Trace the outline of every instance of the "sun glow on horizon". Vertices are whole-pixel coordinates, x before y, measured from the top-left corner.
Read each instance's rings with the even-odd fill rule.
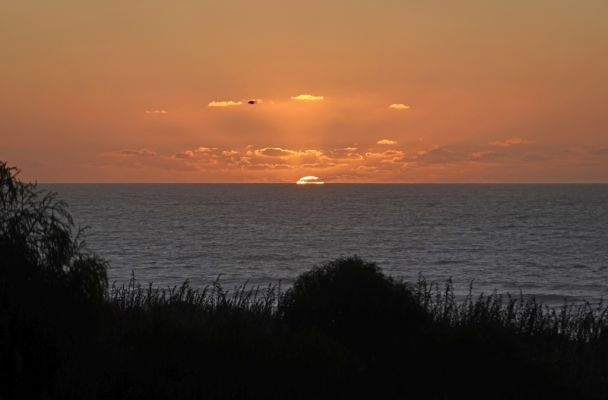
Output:
[[[296,183],[296,184],[301,185],[322,185],[326,182],[320,181],[319,182],[319,178],[315,176],[304,176],[299,179]]]

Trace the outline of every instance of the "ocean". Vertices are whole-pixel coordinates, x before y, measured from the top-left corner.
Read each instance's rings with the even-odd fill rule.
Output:
[[[550,304],[586,299],[593,302],[608,296],[608,185],[557,184],[333,184],[307,186],[287,184],[48,184],[39,186],[59,193],[60,198],[66,201],[77,225],[89,227],[85,237],[89,248],[110,262],[109,278],[118,285],[127,282],[133,273],[139,281],[164,286],[178,285],[187,280],[195,287],[205,286],[218,278],[228,288],[245,283],[254,286],[281,282],[286,288],[301,273],[322,262],[355,254],[378,264],[386,274],[415,283],[419,276],[442,284],[451,277],[460,295],[466,292],[471,281],[476,292],[524,293]]]

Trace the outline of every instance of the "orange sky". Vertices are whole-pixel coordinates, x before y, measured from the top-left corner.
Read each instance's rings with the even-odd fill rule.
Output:
[[[607,0],[464,1],[284,1],[143,1],[7,0],[0,15],[0,158],[20,167],[24,178],[47,182],[294,182],[303,175],[315,175],[327,182],[608,182],[608,4]]]

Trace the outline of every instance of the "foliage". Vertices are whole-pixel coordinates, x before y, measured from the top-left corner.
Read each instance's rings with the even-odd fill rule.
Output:
[[[82,349],[85,343],[89,346],[94,339],[98,315],[107,289],[106,262],[86,251],[65,204],[57,199],[55,194],[38,190],[35,184],[21,182],[17,177],[18,171],[0,161],[0,361],[0,398],[39,396],[51,387],[62,369],[87,353],[77,354],[76,349]]]
[[[384,275],[376,264],[366,262],[355,256],[348,258],[341,258],[316,267],[300,276],[286,293],[281,303],[280,311],[286,320],[293,326],[308,326],[340,336],[348,336],[363,330],[365,334],[371,334],[379,329],[395,329],[403,322],[407,323],[410,329],[417,329],[427,318],[425,311],[416,301],[405,284]],[[369,325],[361,325],[360,320],[365,320]],[[367,332],[370,325],[374,331]]]
[[[66,290],[80,294],[91,300],[101,300],[107,290],[106,263],[91,253],[86,252],[79,231],[75,232],[73,220],[67,209],[66,203],[57,199],[56,193],[38,190],[35,184],[21,182],[18,178],[18,170],[0,161],[0,251],[1,257],[0,272],[5,278],[7,274],[22,274],[36,275],[42,279],[64,286]]]

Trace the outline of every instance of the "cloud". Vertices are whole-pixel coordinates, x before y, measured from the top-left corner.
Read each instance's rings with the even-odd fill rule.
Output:
[[[455,149],[440,146],[436,146],[416,152],[406,158],[419,166],[432,165],[451,165],[456,164],[479,163],[500,164],[505,165],[529,161],[538,158],[539,154],[531,153],[529,148],[519,146],[529,142],[519,138],[515,138],[502,141],[462,147]],[[549,155],[545,152],[544,157]]]
[[[388,108],[392,109],[401,110],[407,110],[411,109],[411,106],[409,105],[404,104],[400,103],[393,103],[388,106]]]
[[[324,96],[318,96],[307,94],[302,94],[300,95],[291,97],[291,99],[301,101],[319,101],[324,100]]]
[[[230,156],[223,156],[223,151],[217,148],[213,148],[201,146],[191,150],[186,150],[179,153],[174,154],[171,158],[175,160],[180,160],[187,162],[195,163],[199,166],[208,165],[215,165],[222,164],[224,157],[228,161],[230,160]]]
[[[158,156],[156,152],[145,149],[140,149],[142,150],[125,150],[114,153],[105,153],[110,155],[112,154],[121,156],[142,157],[153,157]]]
[[[391,173],[399,170],[406,165],[404,152],[399,149],[393,149],[375,152],[373,148],[361,149],[350,147],[319,149],[293,149],[281,147],[259,147],[247,146],[243,148],[221,148],[201,146],[166,155],[147,150],[125,150],[113,153],[114,166],[136,168],[151,167],[176,170],[202,171],[213,171],[219,173],[227,173],[239,171],[268,171],[267,178],[271,180],[273,176],[286,177],[279,172],[307,175],[314,171],[322,171],[325,176],[343,176],[362,173],[368,174],[372,171],[380,171],[380,173]]]
[[[476,151],[469,154],[469,156],[472,161],[493,162],[499,160],[505,159],[508,155],[502,151],[490,150],[485,151]]]
[[[334,161],[341,162],[352,160],[360,160],[364,157],[358,153],[357,148],[353,147],[346,147],[344,148],[332,149],[324,150],[321,158],[324,160],[330,160]]]
[[[179,170],[201,173],[201,177],[213,176],[220,180],[244,180],[295,181],[298,177],[323,174],[324,179],[350,181],[365,180],[386,181],[397,180],[416,176],[416,171],[422,171],[426,174],[442,171],[467,171],[482,168],[495,168],[499,166],[521,165],[525,163],[538,163],[539,155],[530,152],[533,148],[517,145],[527,142],[517,137],[490,145],[486,142],[474,144],[456,144],[452,147],[438,146],[413,148],[409,152],[395,140],[381,139],[369,146],[357,146],[317,148],[292,148],[288,146],[270,146],[218,147],[202,146],[187,148],[175,153],[160,153],[147,149],[123,150],[102,154],[106,161],[105,165],[135,169],[155,168],[165,170]],[[594,162],[604,162],[608,150],[605,146],[586,152]],[[544,150],[540,156],[552,155],[549,150]],[[392,146],[380,146],[388,143]]]
[[[488,143],[488,145],[492,146],[501,147],[508,147],[526,144],[532,143],[531,142],[521,138],[511,138],[501,141],[493,141]]]
[[[286,162],[295,165],[301,165],[307,163],[316,163],[320,162],[323,156],[323,151],[314,149],[298,150],[294,150],[277,147],[268,147],[264,148],[256,149],[249,154],[249,151],[246,155],[253,158],[253,162],[256,162],[255,156],[259,158],[259,162],[267,163],[269,158],[279,159],[283,162]]]
[[[416,154],[413,158],[416,163],[423,164],[451,164],[468,160],[467,159],[467,155],[457,152],[453,150],[442,147],[435,147],[428,150],[421,151]]]
[[[291,156],[295,154],[295,152],[291,150],[288,150],[276,147],[271,147],[267,148],[255,149],[254,153],[259,156],[274,157],[287,157]]]
[[[246,163],[241,165],[243,166],[242,167],[247,169],[256,170],[285,170],[294,169],[294,167],[290,165],[286,164],[259,163]]]
[[[151,168],[167,170],[178,170],[182,171],[191,170],[195,170],[192,166],[185,163],[177,162],[175,157],[163,155],[147,149],[142,149],[138,150],[125,150],[106,152],[99,154],[101,158],[101,164],[105,167],[117,167],[131,169],[146,169]]]
[[[378,141],[377,140],[377,144],[384,145],[394,145],[398,142],[390,139],[382,139]]]
[[[336,167],[342,165],[330,162],[321,162],[319,163],[303,164],[302,167],[306,169],[326,169]],[[343,163],[342,166],[344,165]]]
[[[156,109],[154,110],[147,110],[146,109],[145,114],[160,115],[164,115],[169,113],[166,110],[162,109]]]
[[[365,155],[366,161],[370,161],[382,163],[391,163],[400,162],[404,160],[405,153],[400,150],[387,150],[382,152],[366,152]]]
[[[353,182],[440,181],[482,181],[490,179],[495,171],[500,171],[499,179],[512,179],[511,171],[539,168],[548,160],[565,169],[570,165],[583,165],[587,168],[603,169],[608,159],[608,147],[605,143],[596,147],[578,145],[567,149],[563,147],[551,147],[551,143],[541,143],[530,145],[516,145],[525,142],[517,138],[500,141],[500,145],[489,145],[487,140],[476,142],[458,142],[447,145],[436,144],[432,146],[417,144],[382,146],[373,141],[367,145],[356,145],[344,141],[341,146],[322,146],[310,148],[293,147],[283,142],[268,142],[268,147],[258,143],[240,146],[218,146],[208,145],[185,147],[177,150],[164,152],[144,147],[117,150],[99,155],[99,168],[113,168],[117,171],[124,170],[127,177],[129,173],[155,176],[169,176],[170,171],[183,171],[190,181],[202,181],[295,182],[299,177],[317,175],[330,182]],[[522,175],[523,179],[529,175]]]
[[[227,107],[238,106],[242,105],[242,101],[234,101],[230,100],[224,101],[215,101],[215,100],[208,103],[208,107]]]

